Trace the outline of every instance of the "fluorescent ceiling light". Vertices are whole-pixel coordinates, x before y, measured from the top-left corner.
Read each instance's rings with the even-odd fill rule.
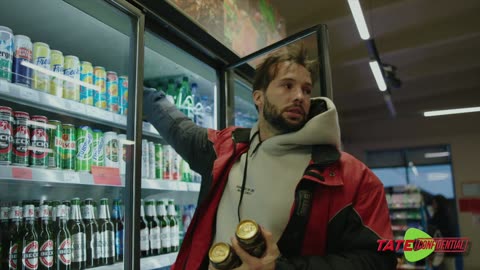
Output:
[[[427,176],[427,181],[441,181],[448,180],[450,176],[450,174],[446,173],[428,173]]]
[[[22,61],[20,64],[24,66],[32,69],[50,76],[58,78],[64,81],[67,81],[73,83],[89,88],[93,89],[98,92],[99,90],[100,92],[100,87],[92,84],[86,83],[82,81],[71,78],[62,74],[60,74],[36,65],[27,61]]]
[[[433,152],[431,153],[425,153],[425,158],[435,158],[446,157],[450,156],[450,152]]]
[[[442,110],[430,111],[424,112],[424,116],[426,117],[437,116],[455,114],[467,113],[476,112],[480,112],[480,107],[467,107],[469,108],[464,108],[452,109]]]
[[[383,76],[379,65],[378,61],[370,61],[369,64],[374,76],[377,83],[378,87],[380,91],[386,91],[387,89],[387,87]]]
[[[348,3],[354,19],[356,25],[359,32],[360,36],[363,40],[367,40],[370,39],[370,35],[368,29],[362,10],[359,0],[348,0]]]

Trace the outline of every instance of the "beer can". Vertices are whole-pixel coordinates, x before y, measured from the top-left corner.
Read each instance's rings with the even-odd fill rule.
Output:
[[[105,166],[110,167],[118,168],[119,166],[118,154],[119,150],[118,137],[117,133],[113,132],[109,131],[111,132],[105,132],[104,134],[105,150]]]
[[[0,165],[10,165],[12,162],[13,138],[13,125],[12,108],[4,106],[0,106]]]
[[[10,28],[4,26],[0,26],[0,79],[6,80],[11,83],[12,75],[12,67],[14,48],[14,42],[13,33]]]
[[[96,90],[95,89],[93,99],[94,105],[95,107],[103,109],[107,109],[106,92],[106,72],[104,67],[99,66],[95,66],[94,69],[93,73],[93,77],[94,85],[100,88]]]
[[[82,61],[80,67],[80,80],[85,83],[93,85],[93,67],[91,63],[86,61]],[[93,89],[89,87],[84,86],[80,86],[80,102],[84,104],[93,106]]]
[[[142,178],[149,178],[149,150],[148,141],[145,139],[143,139],[142,142],[142,165],[141,174]]]
[[[125,144],[126,140],[126,134],[119,134],[118,136],[119,146],[119,150],[118,154],[119,158],[119,162],[120,174],[126,174],[127,146],[127,144]]]
[[[240,259],[231,246],[226,243],[221,242],[213,244],[209,251],[209,259],[212,266],[219,270],[229,270],[237,267],[241,265],[242,263]]]
[[[169,145],[163,145],[163,179],[166,180],[173,180],[172,170],[173,156],[173,148]]]
[[[80,81],[80,64],[78,56],[68,55],[64,57],[64,75],[74,80],[75,81],[64,81],[63,90],[63,97],[70,100],[79,101],[80,99],[80,86],[76,81]]]
[[[162,144],[157,143],[156,145],[155,143],[155,178],[158,179],[163,179],[163,149]]]
[[[93,129],[93,144],[92,165],[95,166],[105,166],[105,150],[104,137],[103,132],[97,129]]]
[[[111,112],[118,113],[118,78],[117,73],[112,71],[108,71],[107,74],[106,88],[106,92],[107,110]]]
[[[126,76],[120,76],[119,79],[119,90],[118,88],[119,94],[119,109],[118,113],[122,115],[127,115],[128,103],[128,77]]]
[[[63,75],[64,73],[64,57],[62,52],[57,50],[51,50],[50,59],[51,57],[51,71],[57,74],[59,74]],[[54,95],[58,97],[63,97],[63,86],[64,84],[63,79],[60,78],[55,76],[52,76],[50,82],[50,94]]]
[[[29,166],[29,156],[30,136],[29,123],[30,117],[27,112],[16,111],[14,112],[15,122],[14,136],[13,149],[13,157],[12,164],[18,166]]]
[[[48,127],[48,133],[50,149],[51,150],[48,154],[48,168],[53,169],[63,169],[63,136],[62,123],[57,120],[48,120],[48,124],[56,127],[52,128]]]
[[[31,117],[31,140],[30,163],[31,166],[36,167],[46,168],[48,164],[48,153],[50,152],[49,143],[49,139],[48,134],[46,128],[46,126],[48,119],[44,116],[35,115]]]
[[[34,42],[33,45],[33,64],[43,69],[50,70],[50,48],[48,44],[41,42]],[[40,70],[34,69],[32,73],[33,73],[33,83],[32,81],[33,88],[43,92],[50,92],[50,76],[45,72]]]
[[[153,142],[149,142],[148,145],[149,155],[148,153],[149,163],[149,177],[150,179],[154,179],[156,178],[155,159],[155,145]]]
[[[172,162],[171,169],[172,179],[175,180],[179,180],[181,174],[180,171],[181,160],[182,160],[181,156],[172,148]]]
[[[259,258],[264,255],[266,249],[266,245],[265,240],[261,231],[261,229],[255,221],[251,220],[242,220],[238,225],[236,229],[235,236],[238,241],[239,245],[248,253],[253,256]]]
[[[24,85],[28,87],[31,87],[32,72],[30,68],[22,64],[24,61],[32,64],[33,58],[32,53],[33,49],[33,45],[29,37],[22,35],[15,35],[14,40],[14,44],[13,67],[12,82]]]
[[[75,126],[71,124],[62,124],[62,133],[63,149],[62,156],[63,164],[63,169],[68,170],[76,170],[76,157],[77,149],[76,130]]]
[[[89,172],[91,169],[92,159],[93,137],[93,133],[91,128],[87,126],[82,126],[77,129],[77,143],[76,166],[76,171],[84,171]]]

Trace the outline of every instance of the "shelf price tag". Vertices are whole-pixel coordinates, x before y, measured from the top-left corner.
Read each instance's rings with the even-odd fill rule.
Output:
[[[97,185],[107,185],[120,186],[122,185],[121,180],[119,169],[119,168],[108,167],[92,166],[92,169],[91,167],[94,183]]]
[[[80,183],[80,177],[78,172],[72,171],[64,171],[63,174],[63,182],[72,183]]]
[[[1,80],[0,78],[0,92],[3,93],[10,93],[9,84],[6,80]]]
[[[32,170],[28,168],[19,168],[15,167],[13,168],[12,169],[12,177],[16,179],[28,180],[32,180]]]
[[[20,96],[21,98],[29,101],[33,103],[38,103],[40,99],[39,92],[35,90],[27,89],[22,89],[20,92]]]

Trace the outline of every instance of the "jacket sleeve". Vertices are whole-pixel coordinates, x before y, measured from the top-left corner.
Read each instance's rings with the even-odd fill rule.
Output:
[[[153,125],[168,144],[170,144],[181,157],[188,162],[191,168],[203,176],[210,176],[213,165],[213,162],[216,156],[212,143],[208,139],[207,129],[196,125],[195,123],[181,112],[171,103],[167,100],[164,92],[152,89],[144,88],[143,105],[144,118]]]
[[[377,251],[378,245],[377,240],[385,238],[389,239],[393,238],[386,200],[382,184],[378,183],[358,195],[353,203],[340,211],[330,222],[328,226],[327,253],[325,256],[299,256],[287,258],[279,258],[276,263],[276,270],[312,270],[316,269],[327,270],[395,270],[397,262],[394,252],[387,252]]]

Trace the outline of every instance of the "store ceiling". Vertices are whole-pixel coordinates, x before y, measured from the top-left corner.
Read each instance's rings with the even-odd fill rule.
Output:
[[[392,97],[397,113],[395,118],[391,117],[381,93],[378,89],[368,64],[369,58],[365,42],[360,38],[349,9],[347,0],[330,0],[326,1],[310,0],[285,1],[281,0],[270,0],[285,19],[289,35],[316,24],[328,24],[334,95],[334,100],[338,108],[344,137],[354,139],[357,135],[352,127],[366,126],[372,123],[388,123],[393,126],[402,125],[406,128],[414,120],[424,123],[422,111],[473,106],[480,106],[480,0],[464,0],[452,2],[451,0],[361,0],[366,20],[383,62],[397,66],[397,76],[403,83],[401,89],[392,89]],[[480,116],[474,116],[479,122],[464,124],[467,133],[472,126],[479,126]],[[448,116],[449,121],[466,121],[464,116]]]

